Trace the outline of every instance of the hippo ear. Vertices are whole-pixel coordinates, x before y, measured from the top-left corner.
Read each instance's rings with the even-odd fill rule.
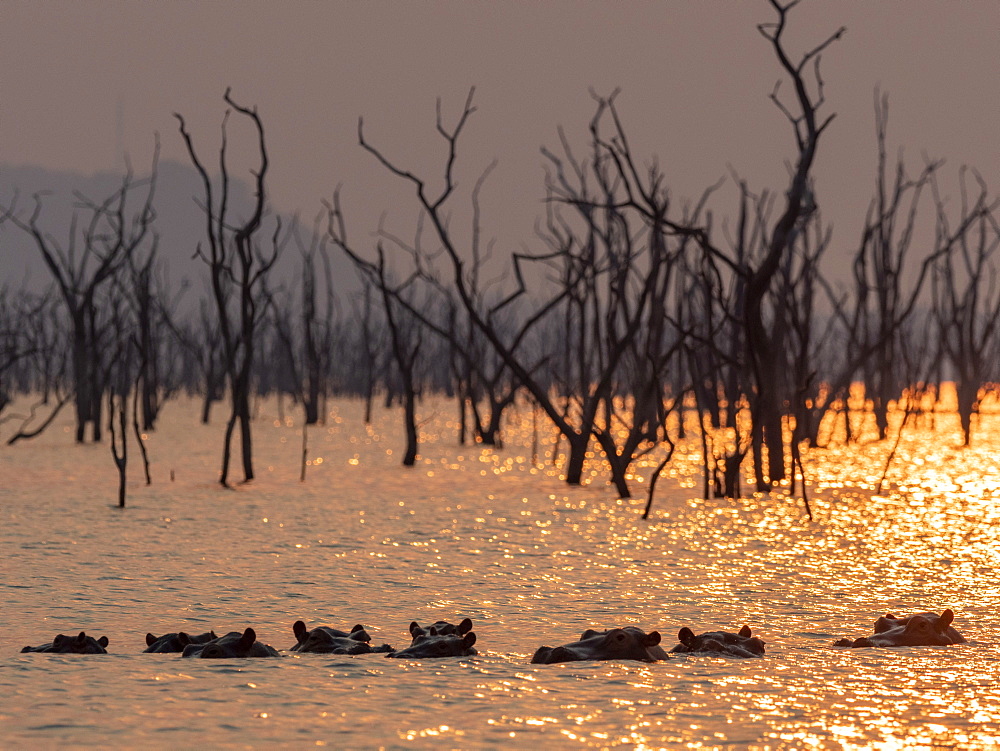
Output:
[[[682,627],[678,633],[678,638],[681,643],[688,646],[695,642],[696,638],[692,630],[687,627]]]
[[[158,638],[151,633],[146,633],[146,642],[147,646],[151,646]]]
[[[306,625],[302,620],[297,620],[293,625],[293,633],[299,643],[304,641],[308,632]]]
[[[250,649],[256,640],[256,634],[253,628],[248,627],[244,632],[238,643],[237,648],[240,649]]]
[[[950,608],[944,610],[940,617],[939,622],[939,630],[943,630],[947,628],[953,622],[954,618],[954,612]]]
[[[419,625],[417,621],[412,621],[409,626],[409,631],[412,637],[416,637],[419,634],[423,632]]]
[[[661,640],[661,636],[658,631],[653,631],[646,635],[644,641],[644,646],[654,646],[659,644]]]
[[[552,651],[552,648],[544,646],[540,646],[531,658],[531,664],[546,664]]]
[[[738,635],[742,637],[749,637],[752,635],[752,631],[748,625],[745,625],[739,630]]]
[[[192,641],[188,633],[182,631],[177,633],[177,638],[182,647],[187,646]]]
[[[436,627],[437,626],[430,626],[428,631],[430,636],[436,636],[438,635],[438,631]]]
[[[78,635],[75,640],[76,644],[81,645],[85,644],[87,639],[85,631],[81,631]]]
[[[214,640],[218,638],[214,631],[215,630],[210,630],[209,635],[210,633],[211,640]]]
[[[464,648],[468,648],[473,646],[476,642],[477,637],[475,633],[469,630],[462,638],[462,644]]]
[[[361,624],[357,624],[351,629],[350,633],[352,634],[359,631],[365,631],[365,627]]]
[[[473,627],[473,621],[469,618],[464,618],[458,625],[456,630],[459,635],[463,635],[464,634],[471,631]]]
[[[103,648],[107,647],[109,643],[109,640],[107,636],[102,636],[97,640],[99,645]]]

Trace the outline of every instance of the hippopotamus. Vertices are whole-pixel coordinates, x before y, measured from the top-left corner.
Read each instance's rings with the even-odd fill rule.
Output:
[[[667,655],[659,645],[662,636],[656,630],[648,633],[637,627],[628,626],[601,631],[591,629],[585,630],[578,641],[553,648],[544,646],[537,649],[531,660],[531,664],[551,664],[563,662],[594,660],[634,660],[648,662],[667,659]]]
[[[158,637],[151,633],[147,633],[146,638],[147,648],[142,652],[147,653],[182,653],[188,644],[204,644],[217,638],[216,633],[212,631],[197,635],[190,635],[182,631],[168,634]]]
[[[415,659],[448,657],[455,656],[471,656],[479,654],[473,646],[476,641],[476,634],[470,630],[462,634],[417,634],[408,648],[387,654],[386,657],[395,658],[411,658]]]
[[[853,640],[840,638],[834,645],[854,648],[912,646],[946,646],[967,641],[951,625],[955,616],[952,610],[946,609],[941,615],[931,612],[924,612],[901,618],[897,618],[891,614],[881,617],[875,622],[875,634]]]
[[[885,633],[901,626],[905,627],[912,618],[920,617],[929,619],[937,630],[949,637],[952,644],[966,643],[966,639],[951,625],[954,619],[954,614],[951,609],[947,609],[940,615],[933,612],[922,612],[903,617],[896,617],[891,612],[877,619],[874,626],[875,634]]]
[[[289,651],[337,654],[365,654],[375,652],[393,652],[392,647],[386,644],[379,647],[371,647],[369,643],[371,639],[364,627],[360,624],[355,625],[350,632],[346,632],[326,626],[320,626],[310,630],[303,621],[299,620],[293,626],[293,632],[298,642]]]
[[[745,624],[737,633],[722,631],[707,632],[697,635],[688,627],[681,628],[678,634],[679,644],[672,649],[671,653],[710,653],[743,658],[759,657],[765,654],[765,642],[761,639],[752,635],[752,629]]]
[[[88,636],[82,630],[76,637],[59,634],[55,636],[51,643],[41,645],[37,647],[25,646],[20,653],[35,652],[70,654],[107,654],[108,639],[105,635],[97,639]]]
[[[184,649],[181,657],[220,658],[277,657],[278,653],[274,648],[257,641],[254,629],[248,627],[242,634],[236,631],[232,632],[203,644],[188,644]]]
[[[456,625],[446,621],[437,621],[432,626],[422,627],[416,621],[412,621],[409,626],[409,631],[413,639],[420,635],[428,636],[443,635],[455,635],[462,636],[471,631],[473,627],[473,621],[469,618],[464,618],[460,623]]]

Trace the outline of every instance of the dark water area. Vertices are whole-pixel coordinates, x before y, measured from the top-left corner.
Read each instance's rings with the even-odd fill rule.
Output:
[[[298,482],[301,428],[265,404],[255,425],[257,480],[228,492],[215,483],[223,425],[200,426],[193,402],[170,403],[147,444],[153,464],[154,485],[144,487],[135,455],[128,508],[115,509],[117,480],[108,446],[74,446],[67,421],[35,440],[0,449],[0,544],[4,553],[0,629],[0,747],[241,748],[327,746],[338,748],[782,748],[982,749],[1000,746],[1000,509],[999,420],[984,416],[977,447],[963,450],[946,420],[903,441],[883,496],[872,491],[891,445],[875,444],[813,452],[806,458],[816,522],[805,520],[800,501],[778,493],[733,501],[701,499],[697,445],[681,446],[648,523],[640,520],[644,500],[618,500],[595,464],[590,485],[569,489],[545,455],[536,467],[528,457],[530,419],[508,426],[506,450],[456,446],[451,404],[425,403],[422,458],[413,469],[399,466],[402,444],[398,415],[386,412],[366,429],[357,402],[337,402],[327,424],[311,430],[307,481]],[[660,631],[669,649],[682,625],[701,631],[750,625],[768,646],[760,660],[683,654],[658,663],[600,662],[530,665],[535,648],[576,640],[584,629],[631,624]],[[292,653],[292,624],[366,626],[375,644],[408,645],[408,623],[473,618],[478,657],[414,660]],[[870,633],[875,617],[948,607],[969,643],[944,647],[833,649],[833,640]],[[250,626],[281,658],[215,661],[143,653],[146,631],[228,632]],[[20,648],[81,631],[110,638],[109,655],[20,654]],[[640,495],[657,456],[633,477]]]

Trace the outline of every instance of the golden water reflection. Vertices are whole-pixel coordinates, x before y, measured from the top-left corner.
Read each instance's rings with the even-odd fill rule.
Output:
[[[67,485],[61,479],[10,495],[0,535],[6,554],[5,644],[36,643],[39,629],[106,623],[115,653],[105,662],[17,656],[25,670],[0,672],[0,690],[12,696],[19,680],[34,681],[17,696],[41,703],[41,721],[0,706],[0,723],[39,745],[99,745],[113,731],[137,748],[150,739],[209,739],[219,746],[325,743],[335,747],[577,748],[988,749],[1000,744],[1000,526],[1000,420],[985,414],[968,449],[960,448],[956,421],[937,414],[934,431],[909,429],[902,436],[881,493],[875,493],[895,438],[808,451],[804,463],[816,521],[806,520],[801,500],[780,488],[738,500],[701,499],[701,451],[695,438],[682,443],[661,480],[651,519],[640,520],[645,498],[615,499],[598,455],[588,465],[589,486],[570,489],[560,479],[564,450],[551,435],[539,436],[538,462],[531,462],[531,414],[511,415],[503,449],[457,445],[455,424],[429,415],[417,473],[400,468],[399,416],[389,412],[362,430],[357,405],[347,404],[313,439],[309,482],[298,483],[298,446],[285,422],[259,433],[259,449],[274,478],[234,490],[220,504],[218,490],[202,479],[155,486],[124,515],[89,514],[85,525],[66,508],[103,509],[94,498],[38,501],[44,490]],[[183,617],[218,629],[253,624],[263,638],[287,648],[293,620],[371,625],[374,640],[399,644],[409,622],[468,615],[475,621],[480,657],[432,662],[298,655],[265,665],[184,666],[183,675],[139,654],[142,634],[157,624],[171,630]],[[575,640],[584,628],[631,624],[660,631],[668,648],[682,625],[699,631],[748,625],[767,642],[767,655],[758,661],[682,655],[656,664],[593,663],[535,666],[528,663],[535,648]],[[952,608],[969,645],[902,649],[833,649],[834,639],[868,634],[877,615]],[[653,450],[633,468],[640,497],[660,456]],[[86,736],[78,706],[124,706],[129,712],[90,714],[84,719],[99,726]],[[149,436],[158,463],[167,468],[166,427]],[[6,475],[27,483],[36,465],[26,461]],[[56,467],[60,478],[81,472],[76,455]],[[55,626],[52,602],[74,623]],[[205,467],[216,462],[214,437],[200,442],[211,448]],[[189,442],[196,420],[177,430]],[[54,686],[72,701],[52,703]]]
[[[522,512],[541,541],[543,533],[558,537],[568,548],[548,551],[552,565],[536,578],[552,586],[605,599],[603,611],[632,614],[644,625],[681,624],[692,618],[705,629],[750,623],[769,643],[769,656],[750,665],[722,658],[678,659],[649,666],[537,670],[533,686],[483,683],[481,692],[564,695],[566,681],[579,686],[576,701],[559,703],[557,712],[498,714],[489,723],[520,739],[529,728],[547,728],[574,745],[608,747],[921,749],[940,748],[988,749],[1000,746],[1000,651],[995,617],[1000,601],[1000,415],[990,412],[980,417],[971,447],[962,447],[955,415],[935,414],[933,428],[908,426],[895,442],[902,414],[890,426],[891,440],[841,444],[807,451],[806,476],[816,521],[805,520],[800,500],[779,489],[735,501],[696,497],[702,456],[695,445],[681,445],[666,476],[676,481],[657,504],[650,524],[635,523],[642,502],[570,494],[547,509]],[[886,610],[905,611],[955,609],[959,628],[972,640],[966,645],[888,650],[836,650],[829,646],[836,637],[868,633],[875,618]],[[498,476],[525,465],[484,451],[477,461],[491,465]],[[644,480],[660,458],[652,454],[637,462],[631,478]],[[532,470],[558,477],[550,450]],[[603,476],[599,456],[584,476]],[[508,546],[515,558],[538,546]],[[586,690],[595,681],[603,687],[599,694]]]

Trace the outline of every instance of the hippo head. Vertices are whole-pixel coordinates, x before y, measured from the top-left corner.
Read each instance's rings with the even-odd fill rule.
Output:
[[[531,660],[532,664],[552,664],[564,662],[591,660],[633,660],[649,662],[663,657],[652,655],[649,650],[658,646],[661,639],[660,635],[656,630],[647,634],[637,627],[625,627],[599,631],[590,628],[582,633],[580,640],[554,648],[542,647],[537,650]]]
[[[473,646],[476,642],[476,633],[469,631],[461,635],[455,634],[420,634],[415,637],[410,647],[399,651],[387,654],[387,657],[420,659],[459,656],[469,656],[478,654]]]
[[[851,646],[858,647],[931,646],[945,646],[955,643],[948,630],[955,614],[950,610],[945,610],[941,617],[934,614],[920,614],[897,620],[898,625],[875,633],[871,636],[856,640]]]
[[[372,649],[368,642],[354,639],[347,636],[337,636],[328,630],[316,628],[309,632],[304,639],[293,647],[293,651],[312,653],[341,654],[365,654],[370,653]]]
[[[297,641],[290,651],[338,653],[348,653],[353,654],[364,653],[371,650],[366,648],[371,638],[362,624],[356,624],[349,633],[328,627],[322,626],[309,630],[304,622],[300,620],[293,623],[293,632]]]
[[[689,627],[682,627],[678,633],[679,644],[671,651],[678,652],[708,652],[737,657],[756,657],[765,654],[765,643],[762,639],[753,636],[752,631],[749,626],[745,625],[736,633],[724,631],[707,632],[696,636]]]
[[[50,651],[58,653],[89,654],[106,654],[109,641],[107,637],[103,636],[98,639],[88,636],[82,631],[75,637],[59,634],[53,640]]]
[[[464,618],[460,623],[456,625],[446,621],[438,621],[432,625],[427,627],[422,627],[415,621],[410,622],[409,631],[414,639],[421,635],[429,636],[448,635],[453,635],[462,636],[470,632],[473,627],[473,621],[469,618]]]
[[[159,637],[147,632],[146,639],[147,648],[143,652],[152,653],[167,653],[182,652],[188,644],[204,644],[217,638],[216,634],[212,631],[197,635],[191,635],[183,632],[169,633]]]
[[[210,659],[243,657],[248,656],[256,641],[256,634],[253,628],[248,627],[238,638],[231,638],[234,633],[205,644],[197,656]]]
[[[599,638],[596,648],[598,653],[609,655],[600,659],[628,659],[646,661],[650,659],[646,648],[658,645],[661,640],[660,632],[654,631],[647,634],[634,627],[608,629]]]
[[[904,617],[896,617],[890,612],[876,620],[874,627],[875,635],[885,633],[902,626],[906,626],[912,618],[921,617],[930,620],[937,630],[949,637],[951,643],[965,643],[965,639],[952,625],[954,618],[954,612],[950,609],[946,609],[939,615],[934,612],[923,612]]]

